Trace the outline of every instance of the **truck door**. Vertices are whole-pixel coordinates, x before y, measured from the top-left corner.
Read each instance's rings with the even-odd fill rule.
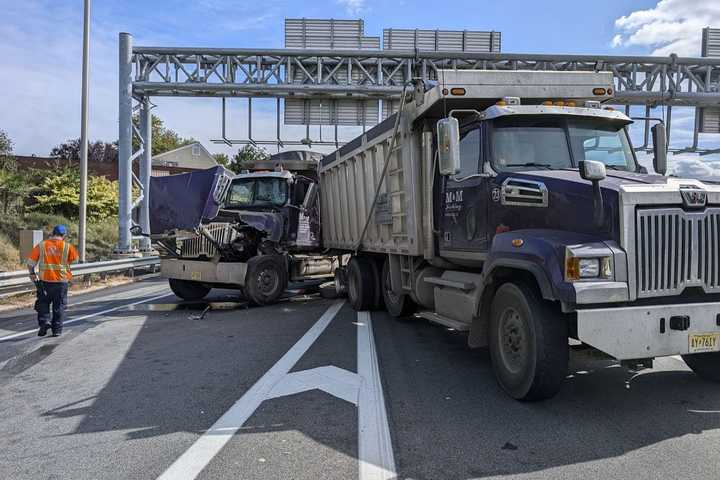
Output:
[[[460,136],[460,172],[454,176],[442,177],[440,220],[441,233],[440,252],[442,256],[466,258],[469,260],[482,259],[482,254],[488,250],[487,223],[488,193],[487,176],[482,174],[483,162],[484,129],[480,122],[461,127]]]

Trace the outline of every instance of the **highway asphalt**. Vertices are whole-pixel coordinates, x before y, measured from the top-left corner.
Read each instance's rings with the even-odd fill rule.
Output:
[[[469,350],[462,335],[417,319],[398,321],[381,312],[357,314],[345,302],[301,295],[269,307],[249,307],[228,291],[213,291],[208,304],[180,302],[160,278],[74,297],[63,337],[38,339],[31,309],[0,313],[0,479],[140,479],[165,478],[238,479],[596,479],[719,479],[720,471],[720,385],[700,381],[678,358],[656,360],[655,368],[635,374],[587,350],[573,351],[566,386],[556,398],[540,403],[519,403],[507,397],[496,385],[486,350]]]

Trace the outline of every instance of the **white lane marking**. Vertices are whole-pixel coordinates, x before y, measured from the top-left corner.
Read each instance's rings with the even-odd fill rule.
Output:
[[[345,301],[336,301],[284,356],[269,370],[238,400],[187,450],[158,478],[162,480],[193,479],[199,474],[241,427],[268,396],[278,382],[282,380],[323,332],[341,308]]]
[[[318,389],[336,397],[357,405],[361,379],[358,374],[330,365],[291,373],[285,376],[281,381],[277,383],[269,394],[267,398],[274,398],[291,395],[311,390]]]
[[[87,314],[72,318],[64,322],[64,326],[70,324],[109,313],[140,304],[150,302],[165,297],[170,296],[172,292],[166,292],[166,293],[145,299],[140,300],[130,303],[88,314]],[[37,332],[37,328],[15,333],[4,337],[0,337],[0,342],[23,336]]]
[[[396,469],[382,387],[374,339],[370,312],[363,311],[358,313],[358,324],[357,351],[358,373],[362,380],[359,399],[358,409],[359,427],[358,425],[359,480],[387,480],[397,478]]]

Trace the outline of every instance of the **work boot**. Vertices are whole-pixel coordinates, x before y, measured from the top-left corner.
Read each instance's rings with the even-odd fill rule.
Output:
[[[61,331],[53,331],[52,334],[53,337],[60,337],[62,333]]]
[[[41,325],[39,328],[37,335],[40,337],[42,337],[46,335],[49,328],[50,328],[49,325]]]

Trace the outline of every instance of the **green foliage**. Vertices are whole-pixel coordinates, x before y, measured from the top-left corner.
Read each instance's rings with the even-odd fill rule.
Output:
[[[30,212],[23,216],[15,215],[0,216],[0,270],[14,270],[20,267],[18,261],[19,231],[23,229],[43,230],[46,239],[49,236],[54,226],[62,223],[68,227],[68,233],[67,240],[77,246],[78,234],[78,226],[77,221],[60,215],[38,212]],[[109,259],[118,239],[118,226],[117,221],[115,217],[91,220],[87,226],[87,234],[86,253],[88,261],[95,261]]]
[[[248,165],[255,162],[269,159],[270,156],[265,149],[248,144],[247,144],[234,155],[231,162],[227,167],[235,173],[239,173],[243,170],[248,169]]]
[[[5,131],[0,130],[0,168],[6,168],[4,162],[7,160],[12,160],[13,148],[13,142]]]
[[[216,153],[212,155],[215,160],[218,164],[226,167],[230,164],[230,160],[227,154],[223,153]]]
[[[88,143],[88,163],[113,163],[117,161],[118,156],[116,143],[109,143],[101,141],[97,141]],[[65,161],[57,163],[69,166],[75,164],[79,164],[80,156],[80,138],[69,140],[54,147],[50,153],[50,156]]]
[[[33,197],[35,204],[30,207],[30,211],[50,213],[65,216],[69,218],[77,218],[79,210],[79,203],[80,181],[79,174],[76,169],[66,169],[57,173],[46,176],[34,192]],[[105,218],[118,215],[118,187],[117,182],[110,181],[104,177],[88,176],[87,210],[88,218],[93,219]]]
[[[152,117],[152,154],[153,156],[187,145],[197,142],[192,138],[182,138],[174,131],[165,127],[162,119],[154,115]],[[133,150],[136,151],[140,148],[139,140],[136,135],[133,135]],[[136,128],[140,128],[139,114],[133,115],[133,123]]]

